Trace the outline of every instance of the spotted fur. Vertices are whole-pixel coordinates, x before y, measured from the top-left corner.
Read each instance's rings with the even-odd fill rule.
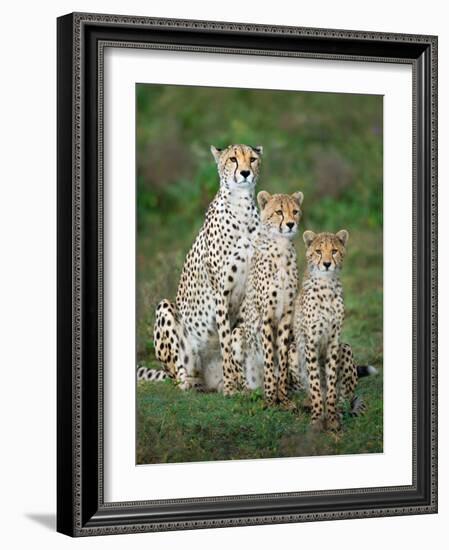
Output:
[[[339,428],[339,417],[337,406],[340,400],[348,399],[351,403],[353,414],[360,414],[365,409],[362,400],[353,396],[357,381],[357,370],[350,345],[339,342],[344,318],[344,308],[343,291],[339,275],[342,266],[349,234],[345,229],[335,234],[329,233],[316,234],[311,231],[305,231],[303,237],[306,247],[307,266],[299,293],[295,304],[294,327],[294,338],[289,351],[289,366],[292,379],[298,385],[304,384],[308,392],[313,425],[318,429],[326,428],[334,430]]]
[[[144,366],[139,366],[137,369],[137,382],[144,381],[157,382],[165,380],[169,378],[169,376],[164,370],[148,368]]]
[[[260,168],[262,148],[243,145],[232,145],[222,150],[210,147],[217,165],[221,187],[207,211],[204,223],[185,260],[179,284],[175,304],[166,299],[158,303],[154,328],[154,339],[156,356],[169,376],[177,381],[182,389],[191,388],[221,390],[227,395],[232,394],[242,386],[242,377],[240,371],[236,371],[230,359],[231,330],[235,324],[238,312],[245,293],[246,281],[253,248],[253,242],[258,233],[260,221],[254,198],[254,192]]]
[[[303,194],[299,192],[292,195],[276,194],[272,196],[264,190],[258,194],[258,201],[261,211],[261,226],[250,268],[247,284],[246,294],[241,307],[239,321],[232,333],[232,357],[236,370],[240,370],[245,376],[247,389],[252,389],[263,385],[266,404],[270,406],[278,404],[283,408],[293,410],[295,405],[287,398],[288,356],[288,346],[290,337],[292,316],[297,287],[296,253],[292,239],[296,235],[301,212]]]

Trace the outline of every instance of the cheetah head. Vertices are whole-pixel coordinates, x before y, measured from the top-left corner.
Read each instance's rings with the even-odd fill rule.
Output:
[[[231,189],[254,189],[259,172],[263,150],[262,146],[253,147],[241,144],[239,145],[230,145],[224,149],[219,149],[211,145],[211,151],[217,164],[221,184],[225,185]]]
[[[300,208],[303,201],[303,192],[296,192],[291,195],[283,194],[277,194],[271,195],[266,191],[259,191],[257,199],[261,212],[261,220],[262,226],[266,228],[271,235],[291,238],[296,235],[300,218],[302,213]]]
[[[306,247],[306,256],[309,268],[312,273],[330,275],[337,272],[341,269],[346,250],[346,246],[349,236],[348,230],[342,230],[334,234],[325,232],[316,234],[312,231],[305,231],[303,237]]]

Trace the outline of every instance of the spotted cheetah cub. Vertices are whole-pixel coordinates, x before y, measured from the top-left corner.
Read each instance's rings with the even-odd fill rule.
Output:
[[[266,404],[270,406],[279,403],[282,408],[293,410],[295,405],[287,398],[288,350],[294,301],[297,289],[296,253],[292,239],[296,235],[301,212],[303,194],[298,192],[291,195],[279,194],[272,195],[262,190],[257,197],[260,209],[261,223],[259,235],[255,243],[255,250],[251,261],[245,297],[241,306],[238,324],[232,333],[231,344],[232,359],[236,369],[244,373],[248,390],[263,385]]]
[[[363,407],[362,401],[354,399],[354,391],[357,381],[357,369],[354,363],[350,345],[340,343],[340,336],[344,319],[344,310],[343,291],[339,276],[345,254],[349,235],[345,229],[335,234],[305,231],[303,237],[306,247],[306,255],[307,265],[301,288],[295,303],[295,311],[293,327],[294,339],[289,352],[289,367],[293,379],[303,380],[308,390],[314,428],[335,430],[339,428],[339,418],[337,414],[337,400],[344,398],[350,399],[356,415]]]

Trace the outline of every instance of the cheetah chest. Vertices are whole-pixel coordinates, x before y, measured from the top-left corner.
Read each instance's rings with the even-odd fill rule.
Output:
[[[341,296],[325,289],[319,292],[312,300],[313,304],[311,308],[312,312],[308,325],[308,331],[311,331],[322,354],[325,354],[330,340],[339,332],[343,322],[344,312],[343,300]]]
[[[254,250],[252,242],[245,234],[237,239],[230,257],[229,267],[226,274],[227,279],[232,285],[230,289],[230,299],[229,303],[232,316],[236,316],[245,295],[250,263]]]
[[[272,305],[273,317],[277,322],[285,315],[287,311],[292,309],[292,305],[296,289],[297,282],[296,273],[294,268],[296,260],[289,255],[284,254],[274,265],[275,273],[271,275],[272,281],[269,290],[268,298]]]

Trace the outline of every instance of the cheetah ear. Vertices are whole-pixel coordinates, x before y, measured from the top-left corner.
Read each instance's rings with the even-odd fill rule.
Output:
[[[259,145],[257,146],[251,146],[252,149],[261,156],[263,155],[263,146]]]
[[[297,202],[299,206],[301,206],[304,198],[304,196],[302,192],[298,191],[299,192],[296,192],[291,195],[293,199]]]
[[[311,245],[314,240],[316,236],[316,235],[313,231],[307,230],[303,233],[303,239],[305,244],[307,248]]]
[[[222,149],[217,148],[214,146],[212,144],[210,148],[216,162],[218,163],[220,157],[222,152]]]
[[[343,229],[336,233],[337,238],[342,242],[343,246],[346,246],[347,242],[349,238],[349,234],[348,231]]]
[[[271,196],[267,191],[260,191],[257,196],[257,200],[260,208],[263,210],[269,200],[270,200]]]

